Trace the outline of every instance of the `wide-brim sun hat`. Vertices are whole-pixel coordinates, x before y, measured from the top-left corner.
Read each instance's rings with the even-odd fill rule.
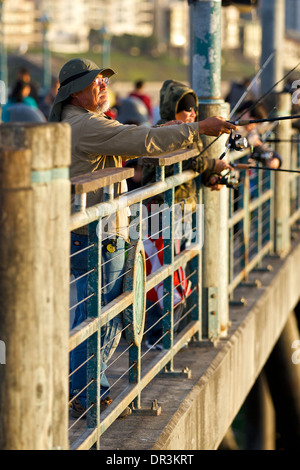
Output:
[[[62,68],[59,74],[59,79],[60,87],[54,101],[49,117],[49,121],[54,122],[59,122],[61,119],[61,114],[64,102],[74,93],[81,91],[90,85],[100,72],[105,77],[110,77],[116,73],[110,68],[99,68],[94,62],[87,59],[75,58],[67,62]]]

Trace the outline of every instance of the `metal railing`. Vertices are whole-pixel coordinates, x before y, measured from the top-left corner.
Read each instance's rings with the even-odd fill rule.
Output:
[[[299,176],[295,173],[291,173],[290,176],[290,227],[298,221],[299,221],[300,215],[300,181]],[[291,159],[290,164],[292,169],[296,170],[300,170],[300,146],[299,133],[297,130],[293,130],[291,137]]]
[[[86,449],[100,446],[100,438],[129,405],[134,413],[160,414],[160,407],[153,401],[152,409],[143,409],[143,389],[160,373],[167,377],[174,375],[188,377],[190,372],[174,370],[174,356],[191,341],[196,345],[212,339],[211,331],[221,334],[214,322],[224,313],[217,306],[218,298],[233,300],[236,286],[246,281],[251,270],[261,266],[265,254],[285,255],[288,251],[294,224],[298,222],[300,213],[300,189],[298,173],[256,172],[252,180],[246,174],[236,195],[228,188],[211,195],[215,199],[229,195],[230,216],[218,234],[218,241],[226,240],[229,230],[229,250],[223,248],[219,260],[230,267],[228,275],[216,263],[211,263],[211,277],[203,274],[211,260],[215,260],[215,244],[203,241],[202,232],[220,216],[221,209],[215,210],[213,203],[206,212],[202,204],[210,193],[201,187],[201,177],[192,171],[182,171],[182,162],[198,152],[186,151],[162,158],[158,156],[155,182],[114,199],[112,185],[132,176],[133,169],[121,168],[102,172],[102,176],[91,174],[87,182],[74,182],[76,210],[70,218],[70,182],[68,172],[70,161],[70,147],[66,148],[66,142],[70,142],[70,130],[65,124],[45,125],[4,126],[1,131],[2,142],[11,142],[12,148],[4,149],[1,156],[3,168],[1,184],[3,222],[1,250],[4,267],[1,273],[2,299],[1,341],[6,345],[6,365],[1,368],[1,412],[3,416],[0,438],[2,448],[71,448]],[[101,303],[106,282],[102,277],[102,271],[107,264],[102,255],[103,237],[100,228],[106,221],[106,216],[131,208],[129,243],[124,247],[125,269],[121,273],[125,290],[112,300]],[[86,268],[76,280],[72,279],[70,287],[73,295],[76,284],[87,279],[86,288],[70,305],[70,316],[86,302],[87,316],[68,332],[70,233],[83,228],[88,232],[86,248]],[[83,367],[87,370],[84,382],[87,398],[84,417],[68,419],[67,400],[68,355],[83,343],[87,345]],[[109,339],[118,345],[105,370],[110,385],[113,402],[101,412],[101,364],[103,327],[123,315],[123,326]],[[291,153],[289,138],[281,135],[279,140],[287,139],[282,168],[299,169],[299,139],[296,131]],[[185,196],[179,196],[177,188],[194,181],[194,208],[186,213],[179,210],[187,201]],[[106,201],[95,206],[86,207],[86,193],[95,189],[95,184],[106,187]],[[144,338],[159,324],[160,331],[156,345],[148,347]],[[152,254],[147,246],[150,217],[158,220],[150,232],[154,242]],[[28,408],[26,426],[20,426],[16,434],[15,422],[22,422],[24,405]],[[37,415],[35,399],[27,401],[33,390],[38,391],[39,411]],[[186,223],[185,240],[176,233],[184,219]],[[181,299],[176,298],[176,289],[182,283],[187,287]],[[164,202],[149,213],[150,202]],[[244,156],[239,153],[230,155],[230,161]],[[161,319],[152,313],[160,305]],[[77,246],[77,255],[71,257],[72,264],[83,247]],[[165,176],[167,166],[174,169],[170,176]],[[10,266],[16,266],[20,276],[16,276]],[[79,371],[72,368],[70,379]],[[164,230],[169,235],[156,238]],[[22,345],[19,349],[11,348],[12,344]],[[15,175],[15,167],[23,169]],[[152,260],[161,261],[153,267]],[[221,281],[225,291],[220,294]],[[66,431],[69,424],[69,443]],[[163,346],[162,350],[156,350],[157,345]],[[157,303],[152,296],[156,291]],[[14,408],[15,402],[23,405]],[[50,144],[56,140],[55,148]]]
[[[82,343],[87,341],[87,352],[81,367],[86,366],[86,384],[71,399],[70,404],[86,390],[87,399],[85,412],[77,419],[71,419],[69,433],[72,448],[90,448],[93,444],[99,445],[99,438],[130,404],[132,412],[141,412],[141,392],[158,373],[175,374],[173,360],[178,351],[201,330],[201,309],[198,292],[201,285],[201,245],[199,221],[202,206],[198,203],[192,212],[184,213],[185,201],[176,201],[176,188],[190,181],[195,180],[195,200],[200,200],[200,177],[192,171],[182,172],[180,163],[174,165],[174,175],[165,179],[161,167],[155,183],[125,194],[115,199],[111,197],[97,206],[85,208],[86,193],[75,196],[77,211],[71,216],[71,232],[88,226],[87,270],[77,281],[87,276],[88,280],[87,295],[70,307],[71,312],[85,302],[87,306],[87,317],[82,323],[71,330],[69,350],[72,351]],[[129,239],[125,249],[125,268],[123,274],[123,293],[105,305],[102,291],[106,286],[101,284],[101,271],[104,267],[101,258],[102,245],[109,239],[98,227],[104,225],[107,217],[128,207],[132,215],[129,227]],[[109,393],[113,400],[106,410],[101,411],[101,363],[102,351],[106,344],[100,344],[104,327],[123,315],[122,330],[117,332],[122,338],[105,371],[110,383]],[[156,329],[157,339],[149,345],[144,338]],[[105,190],[107,196],[114,192],[110,184]],[[183,228],[184,236],[175,234]],[[151,409],[154,414],[159,413],[159,409]],[[77,282],[73,278],[72,286]],[[151,313],[155,308],[156,314]]]
[[[264,171],[247,170],[240,172],[238,185],[236,189],[230,191],[229,196],[229,286],[228,291],[232,301],[235,288],[242,282],[247,282],[249,273],[256,267],[260,265],[265,255],[273,251],[274,235],[274,229],[273,225],[274,217],[274,176],[271,171],[263,170]],[[245,157],[250,154],[248,149],[242,152],[231,152],[230,159],[233,162],[245,162]]]
[[[94,445],[99,446],[99,438],[129,405],[133,412],[160,413],[159,407],[155,405],[152,410],[143,410],[141,403],[142,391],[157,374],[182,374],[174,369],[174,356],[190,341],[203,340],[202,329],[204,306],[201,294],[202,251],[203,237],[202,232],[203,214],[201,177],[191,170],[182,172],[182,161],[197,153],[181,152],[174,164],[174,156],[167,157],[162,166],[157,161],[155,182],[115,198],[112,197],[112,187],[107,188],[108,200],[94,207],[85,208],[85,193],[77,197],[77,211],[71,217],[71,232],[83,226],[89,226],[88,268],[89,288],[85,301],[88,306],[88,316],[84,322],[71,331],[70,342],[70,351],[84,341],[88,340],[87,371],[86,387],[87,391],[87,419],[72,420],[70,424],[71,448],[89,448]],[[243,282],[247,286],[249,273],[255,268],[260,268],[266,255],[274,253],[275,236],[275,176],[273,171],[240,171],[238,188],[229,190],[229,201],[228,300],[233,302],[235,288]],[[106,305],[101,304],[101,266],[101,246],[105,240],[97,228],[106,217],[126,208],[131,210],[129,229],[130,239],[126,246],[126,257],[123,293]],[[105,411],[100,411],[101,341],[101,328],[123,313],[122,338],[106,370],[110,382],[110,393],[114,400]],[[299,177],[295,174],[290,180],[291,207],[290,224],[299,218],[300,208]],[[187,213],[181,212],[188,200],[175,198],[177,188],[194,180],[194,208]],[[229,160],[233,162],[244,161],[249,151],[231,152]],[[174,292],[178,286],[174,277],[179,284],[183,282],[189,287],[179,301]],[[157,340],[149,344],[147,337],[158,325],[160,330]],[[293,161],[299,162],[299,143],[295,136],[297,147],[293,146]],[[172,176],[165,177],[166,168],[173,168]],[[185,223],[184,236],[177,234]],[[157,225],[151,223],[154,218]],[[137,304],[141,311],[136,311]]]

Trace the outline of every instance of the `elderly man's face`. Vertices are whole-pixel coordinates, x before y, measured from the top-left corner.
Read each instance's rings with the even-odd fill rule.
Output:
[[[71,103],[89,110],[96,113],[102,113],[106,112],[109,108],[109,104],[107,90],[107,84],[103,79],[102,81],[103,77],[100,73],[93,82],[87,87],[83,90],[72,95],[72,99]]]

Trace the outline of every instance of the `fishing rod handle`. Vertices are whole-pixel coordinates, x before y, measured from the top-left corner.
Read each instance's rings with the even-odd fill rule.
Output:
[[[244,126],[249,124],[252,122],[249,120],[238,120],[240,121],[236,121],[235,124],[236,125],[240,126]]]
[[[237,163],[233,165],[235,167],[233,168],[240,169],[247,169],[251,166],[248,164]]]

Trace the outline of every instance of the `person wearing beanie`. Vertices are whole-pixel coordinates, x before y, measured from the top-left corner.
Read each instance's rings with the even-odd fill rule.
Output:
[[[163,125],[169,121],[175,120],[185,123],[193,123],[198,121],[198,99],[194,90],[187,85],[177,81],[169,79],[164,82],[160,90],[160,105],[159,109],[161,118],[156,125]],[[156,349],[162,349],[159,340],[162,335],[162,319],[163,314],[161,306],[160,297],[162,290],[162,283],[150,291],[147,296],[146,343],[150,348],[154,344]],[[197,199],[195,181],[191,180],[176,187],[175,192],[175,216],[178,220],[178,228],[180,235],[182,232],[180,228],[183,206],[190,207],[192,212],[196,210]],[[191,291],[187,279],[185,267],[181,267],[177,277],[182,279],[178,290],[178,281],[174,280],[174,324],[178,321],[183,312],[185,301]],[[201,175],[202,184],[214,190],[220,190],[223,186],[216,184],[218,169],[216,169],[219,161],[201,156],[198,160],[198,170]],[[152,257],[158,252],[162,244],[160,239],[152,239],[149,231],[148,237],[144,241],[144,245],[147,256]],[[155,181],[155,167],[148,165],[143,167],[142,186]],[[164,203],[163,195],[160,194],[148,202],[149,220],[151,220],[151,208]],[[175,255],[185,248],[188,236],[183,233],[183,238],[175,241]],[[147,263],[147,275],[151,274],[160,263]],[[189,148],[196,147],[200,153],[204,147],[200,139],[190,145]],[[165,177],[173,176],[173,166],[165,166]],[[182,163],[183,170],[190,169],[191,162],[189,160]],[[185,209],[185,222],[189,217]],[[182,229],[184,230],[184,223]]]
[[[160,90],[160,105],[159,109],[161,118],[157,121],[156,125],[161,126],[173,120],[187,124],[199,122],[198,104],[198,98],[194,90],[187,85],[175,80],[169,79],[164,82]],[[197,158],[197,172],[201,173],[202,181],[204,185],[209,187],[213,190],[220,190],[221,186],[216,184],[216,179],[215,174],[220,173],[223,169],[223,160],[213,159],[209,159],[203,155]],[[143,185],[153,180],[154,176],[154,169],[150,167],[144,169],[142,183]],[[201,138],[189,144],[187,148],[191,148],[196,147],[201,152],[203,148],[203,144]],[[194,163],[190,160],[183,162],[183,169],[189,169],[193,167]],[[173,175],[173,167],[167,167],[167,176]]]
[[[197,123],[177,124],[159,127],[149,127],[123,124],[106,116],[105,112],[109,109],[108,92],[109,79],[116,73],[110,68],[101,68],[88,59],[76,58],[69,61],[63,66],[59,74],[60,85],[49,116],[49,122],[66,122],[71,126],[71,149],[72,157],[69,176],[73,177],[110,167],[122,167],[122,160],[145,155],[153,156],[185,148],[199,140],[201,134],[216,136],[229,132],[237,127],[220,117],[211,117]],[[127,210],[120,210],[113,220],[109,220],[108,229],[103,234],[102,241],[102,281],[104,288],[102,292],[102,305],[108,304],[122,293],[122,277],[125,265],[125,242],[128,238],[128,225]],[[100,383],[103,408],[112,401],[109,395],[109,384],[104,372],[108,360],[115,350],[121,337],[122,325],[122,317],[120,313],[101,328],[101,359],[102,363]],[[86,399],[86,366],[80,367],[87,359],[86,343],[84,343],[71,353],[71,366],[72,376],[71,395],[77,398],[72,401],[72,412],[83,414],[87,406]],[[87,269],[87,250],[83,251],[87,247],[88,239],[87,232],[83,229],[71,233],[71,247],[72,255],[80,251],[80,257],[71,257],[71,271],[77,279],[78,302],[83,299],[87,292],[87,276],[80,277]],[[86,305],[84,301],[76,308],[73,328],[87,318]],[[103,202],[103,191],[100,189],[87,195],[87,207]],[[115,198],[126,191],[126,181],[115,185]],[[115,248],[112,254],[108,249],[110,239]],[[196,158],[193,166],[197,172],[198,162]],[[224,161],[222,169],[230,167]]]

